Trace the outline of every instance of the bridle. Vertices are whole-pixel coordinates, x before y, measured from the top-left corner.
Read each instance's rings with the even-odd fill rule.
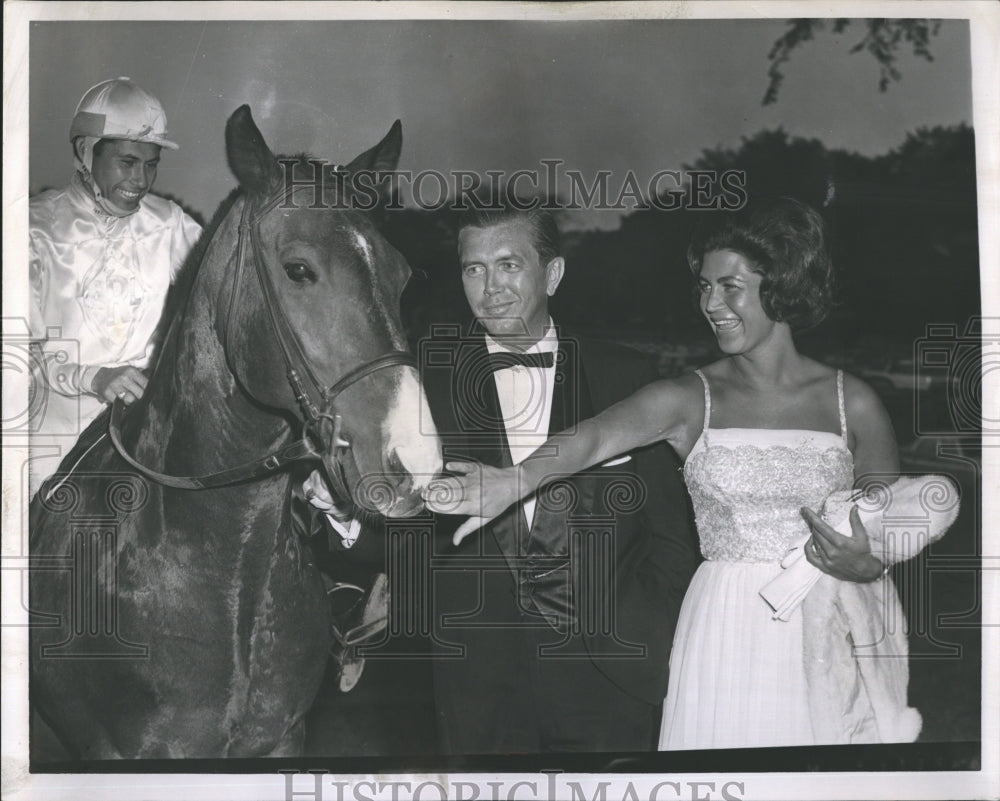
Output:
[[[229,469],[202,476],[175,476],[155,471],[137,462],[125,449],[121,440],[121,420],[124,404],[120,397],[113,402],[109,424],[109,434],[116,449],[125,461],[144,475],[163,485],[183,489],[203,489],[230,485],[267,476],[295,461],[317,459],[321,461],[338,500],[345,503],[353,501],[340,465],[340,458],[352,445],[342,437],[342,416],[336,411],[335,400],[344,391],[362,379],[383,369],[400,366],[417,367],[412,353],[395,349],[353,368],[327,388],[319,381],[305,354],[300,340],[282,309],[274,284],[261,255],[259,222],[268,213],[287,200],[295,185],[272,192],[256,210],[249,195],[245,196],[240,220],[234,279],[225,324],[225,352],[230,371],[236,376],[231,361],[233,346],[232,318],[243,289],[247,260],[252,261],[272,330],[286,368],[286,378],[301,412],[303,423],[302,436],[295,442],[255,460]]]

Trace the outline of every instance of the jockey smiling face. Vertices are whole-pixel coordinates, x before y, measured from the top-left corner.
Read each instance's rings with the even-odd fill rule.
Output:
[[[159,145],[146,142],[112,139],[102,139],[94,145],[91,175],[103,197],[123,211],[132,212],[137,209],[142,199],[151,188],[156,178],[161,149]]]

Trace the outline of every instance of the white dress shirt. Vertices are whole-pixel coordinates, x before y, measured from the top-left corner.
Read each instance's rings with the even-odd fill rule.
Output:
[[[542,338],[526,349],[525,353],[552,353],[554,357],[552,367],[531,367],[518,365],[495,371],[493,375],[513,465],[518,464],[532,454],[548,439],[556,369],[554,364],[559,342],[551,317]],[[534,495],[523,500],[523,507],[529,529],[532,524],[536,502]],[[489,353],[515,352],[486,334],[486,346]]]

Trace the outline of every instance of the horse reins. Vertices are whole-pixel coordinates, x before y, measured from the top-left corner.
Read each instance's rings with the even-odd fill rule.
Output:
[[[175,476],[155,471],[141,464],[126,451],[121,440],[121,415],[125,404],[118,398],[113,403],[109,423],[109,433],[116,450],[129,465],[160,484],[180,489],[201,489],[224,486],[269,475],[293,462],[308,459],[320,459],[339,500],[350,503],[353,499],[340,468],[339,457],[351,444],[342,438],[342,416],[336,412],[334,402],[337,396],[362,379],[382,369],[399,366],[417,366],[413,355],[405,351],[391,351],[357,366],[327,388],[318,380],[305,354],[300,341],[282,309],[273,282],[261,256],[259,244],[259,220],[289,197],[295,186],[272,193],[255,213],[249,197],[245,197],[240,221],[234,280],[226,320],[225,349],[227,361],[232,350],[232,317],[242,290],[248,244],[269,321],[285,365],[287,380],[303,416],[303,433],[299,440],[249,463],[203,476]],[[311,386],[304,386],[300,374],[305,375]],[[237,376],[230,363],[230,371]]]

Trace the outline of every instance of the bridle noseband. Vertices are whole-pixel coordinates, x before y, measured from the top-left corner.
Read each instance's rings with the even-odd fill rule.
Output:
[[[251,462],[226,470],[198,477],[174,476],[158,472],[138,463],[124,448],[121,441],[121,415],[125,405],[119,398],[113,402],[108,432],[116,449],[125,461],[148,477],[164,485],[184,489],[200,489],[224,486],[269,475],[292,462],[307,459],[320,459],[338,500],[345,503],[353,500],[340,467],[340,456],[352,446],[342,436],[342,417],[335,409],[335,399],[347,389],[364,378],[386,368],[402,366],[416,367],[416,360],[410,352],[396,350],[385,353],[352,369],[327,388],[320,382],[306,357],[300,340],[281,307],[275,286],[261,256],[259,222],[265,215],[285,202],[295,186],[287,189],[283,187],[266,198],[256,212],[249,196],[245,196],[239,227],[235,271],[225,326],[225,352],[230,371],[236,376],[231,361],[233,346],[232,318],[243,289],[248,249],[255,270],[272,330],[286,368],[286,378],[302,414],[303,434],[298,441]]]

